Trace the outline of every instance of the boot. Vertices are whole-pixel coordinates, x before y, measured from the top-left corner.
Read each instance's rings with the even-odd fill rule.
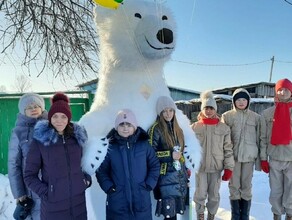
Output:
[[[273,217],[274,215],[273,220],[281,220],[281,215],[278,215],[274,214]]]
[[[197,220],[204,220],[204,213],[199,213],[201,214],[197,214]]]
[[[239,220],[241,219],[240,210],[240,200],[230,200],[231,206],[231,220]]]
[[[215,216],[215,215],[210,213],[209,211],[208,214],[207,220],[214,220]]]
[[[284,220],[292,220],[292,216],[287,214],[286,215],[286,219]]]
[[[247,200],[241,199],[240,202],[240,210],[241,210],[240,212],[241,220],[249,220],[249,215],[251,204],[251,200]]]

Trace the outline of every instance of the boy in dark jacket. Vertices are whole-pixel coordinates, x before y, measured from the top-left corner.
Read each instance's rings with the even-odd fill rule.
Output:
[[[107,194],[106,209],[106,220],[151,220],[152,218],[150,192],[156,185],[159,175],[159,162],[154,150],[150,145],[148,141],[148,134],[141,128],[137,126],[137,122],[134,114],[131,110],[125,109],[119,112],[115,121],[115,127],[109,133],[107,137],[109,140],[109,147],[108,152],[104,160],[96,174],[97,179],[103,191]]]

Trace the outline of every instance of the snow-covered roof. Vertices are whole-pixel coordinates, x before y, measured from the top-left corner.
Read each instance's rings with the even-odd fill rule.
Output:
[[[272,103],[274,102],[274,98],[251,98],[251,103]],[[214,94],[214,97],[216,101],[221,100],[232,101],[232,97],[231,95],[219,94]],[[176,103],[180,103],[187,104],[197,103],[201,102],[200,98],[194,98],[196,99],[186,100],[180,100],[176,101]]]

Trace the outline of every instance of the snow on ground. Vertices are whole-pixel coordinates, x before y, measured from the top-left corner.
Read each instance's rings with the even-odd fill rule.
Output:
[[[250,220],[272,220],[272,214],[268,198],[270,190],[269,185],[268,175],[262,172],[255,171],[253,181],[253,196],[251,209],[250,216],[251,214]],[[0,220],[9,220],[13,219],[12,217],[15,206],[15,200],[14,200],[10,189],[8,180],[7,175],[0,174]],[[228,182],[222,182],[220,193],[221,197],[220,206],[216,215],[216,220],[231,220],[229,197]]]

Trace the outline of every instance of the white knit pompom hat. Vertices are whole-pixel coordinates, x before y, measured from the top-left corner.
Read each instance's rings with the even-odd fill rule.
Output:
[[[206,106],[213,107],[217,112],[217,106],[216,101],[213,96],[213,93],[211,91],[207,91],[200,94],[202,95],[200,95],[201,101],[201,111],[206,107],[208,107]]]

